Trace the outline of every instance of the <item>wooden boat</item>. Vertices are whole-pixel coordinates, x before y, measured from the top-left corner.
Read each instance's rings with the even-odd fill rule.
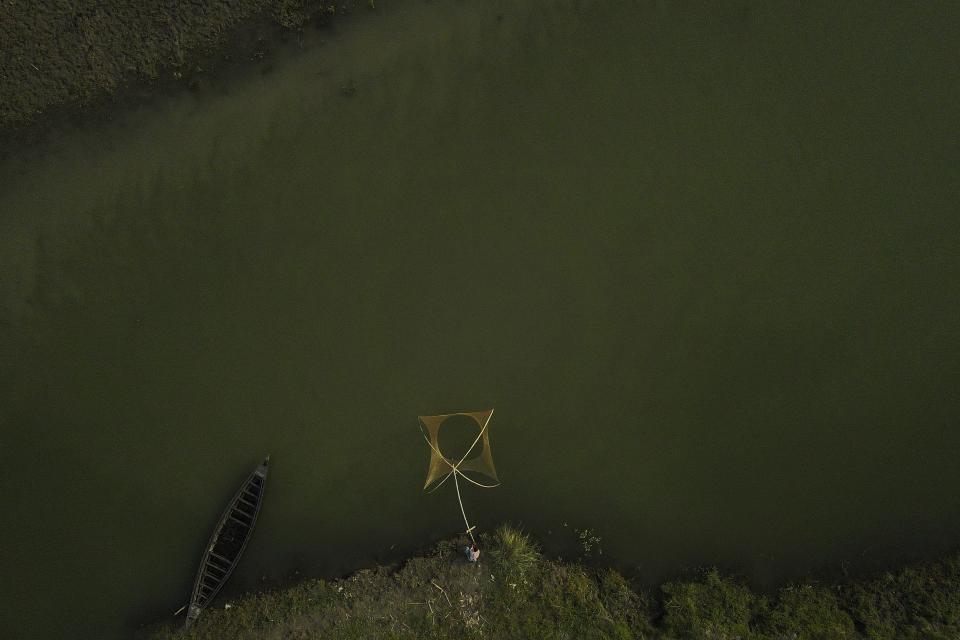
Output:
[[[234,570],[249,540],[259,512],[264,492],[269,460],[268,457],[256,468],[241,486],[224,511],[205,549],[195,581],[187,612],[185,628],[191,625],[222,588]]]

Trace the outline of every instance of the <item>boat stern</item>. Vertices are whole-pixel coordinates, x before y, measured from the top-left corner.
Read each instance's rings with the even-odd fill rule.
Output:
[[[202,611],[202,608],[195,604],[191,603],[188,609],[186,618],[184,626],[184,629],[189,628],[193,623],[200,615]]]

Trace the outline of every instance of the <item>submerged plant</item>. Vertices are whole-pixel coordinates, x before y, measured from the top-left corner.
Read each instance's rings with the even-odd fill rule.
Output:
[[[300,29],[310,20],[310,12],[305,5],[304,0],[280,0],[274,10],[275,18],[283,27],[290,29]]]
[[[582,548],[585,556],[588,558],[592,556],[594,551],[596,551],[598,555],[602,555],[602,550],[600,547],[601,538],[592,530],[588,528],[585,528],[581,530],[576,530]]]

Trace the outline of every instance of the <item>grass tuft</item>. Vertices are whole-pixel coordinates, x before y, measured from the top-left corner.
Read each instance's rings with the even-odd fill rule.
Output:
[[[494,534],[493,543],[489,552],[495,568],[507,582],[525,584],[542,558],[537,546],[532,540],[529,535],[509,525],[501,525]]]

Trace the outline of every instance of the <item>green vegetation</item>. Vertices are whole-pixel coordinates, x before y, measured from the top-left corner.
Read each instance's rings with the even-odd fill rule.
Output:
[[[960,554],[863,581],[830,586],[801,584],[787,586],[771,597],[758,595],[740,582],[709,568],[692,578],[664,583],[657,598],[632,586],[613,569],[591,570],[579,565],[554,562],[543,557],[528,535],[506,525],[481,540],[485,554],[477,564],[466,563],[462,551],[465,539],[442,542],[429,556],[413,558],[398,568],[367,569],[339,581],[310,580],[279,591],[247,595],[227,607],[222,597],[185,636],[179,635],[179,624],[152,630],[147,637],[153,640],[193,639],[197,640],[230,639],[384,638],[395,639],[530,638],[752,640],[875,640],[899,638],[937,640],[960,637]]]
[[[299,29],[311,21],[319,23],[333,15],[358,7],[369,7],[371,3],[352,0],[195,0],[191,2],[168,2],[160,0],[109,0],[93,3],[82,0],[5,0],[0,7],[0,133],[29,123],[48,111],[89,105],[109,95],[132,81],[152,81],[162,77],[185,83],[212,64],[236,57],[256,60],[265,54],[265,34],[271,29]]]
[[[721,576],[714,568],[706,572],[697,582],[669,582],[662,587],[665,614],[663,618],[663,625],[668,636],[683,638],[745,638],[751,635],[751,622],[766,609],[766,600],[757,597],[745,587]]]
[[[854,584],[846,589],[840,603],[864,629],[866,637],[872,640],[905,639],[943,640],[960,638],[960,554],[956,554],[939,562],[907,568],[895,574],[887,574],[872,582]]]
[[[540,558],[539,551],[528,535],[507,525],[502,525],[496,532],[494,537],[495,543],[488,551],[495,567],[501,575],[501,579],[509,584],[514,583],[520,584],[525,586],[529,584],[529,578],[533,575]]]
[[[781,590],[775,607],[764,617],[762,637],[775,638],[801,637],[811,640],[841,640],[857,638],[853,620],[849,614],[841,608],[838,599],[839,587],[828,588],[807,584],[789,586]],[[801,629],[802,635],[798,634]]]

